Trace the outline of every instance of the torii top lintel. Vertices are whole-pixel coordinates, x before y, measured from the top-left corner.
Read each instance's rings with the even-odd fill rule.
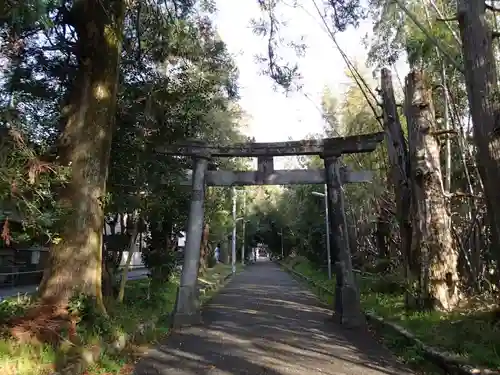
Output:
[[[274,156],[309,155],[339,155],[353,153],[361,153],[374,151],[377,146],[384,138],[384,132],[343,137],[282,142],[260,143],[245,143],[233,144],[229,146],[217,146],[209,145],[201,141],[187,141],[156,149],[159,152],[172,155],[197,156],[207,155],[215,157],[251,157]]]

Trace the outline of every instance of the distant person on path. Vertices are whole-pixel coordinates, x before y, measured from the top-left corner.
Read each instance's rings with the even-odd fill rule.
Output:
[[[215,249],[214,254],[216,262],[217,263],[221,262],[220,261],[220,244],[217,244],[216,248]]]

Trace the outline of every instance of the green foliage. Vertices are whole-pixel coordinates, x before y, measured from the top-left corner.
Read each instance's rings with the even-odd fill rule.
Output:
[[[310,5],[309,1],[305,4],[300,1],[296,1],[291,4],[281,0],[257,0],[262,16],[258,19],[253,19],[251,25],[255,34],[264,38],[267,45],[266,53],[257,56],[257,61],[262,65],[262,72],[270,77],[275,82],[277,86],[283,88],[286,92],[301,89],[301,76],[298,64],[291,63],[282,59],[283,50],[290,49],[299,57],[306,53],[307,47],[303,37],[298,40],[288,40],[284,35],[284,30],[287,25],[286,21],[281,19],[281,10],[286,7],[287,9],[294,8],[300,11],[304,11]],[[328,27],[333,33],[345,31],[350,26],[358,27],[360,21],[366,18],[368,13],[361,0],[330,0],[323,3],[322,10],[317,2],[312,2]]]
[[[152,244],[148,244],[148,246],[141,254],[143,262],[149,271],[150,275],[151,284],[154,290],[161,288],[164,284],[169,282],[177,264],[177,260],[174,252],[166,249],[156,248]]]
[[[327,247],[325,223],[325,199],[312,193],[324,194],[323,186],[304,185],[286,186],[283,190],[271,192],[272,197],[254,202],[254,206],[250,220],[249,228],[250,242],[262,242],[268,245],[273,253],[280,256],[282,241],[285,256],[293,253],[306,258],[318,266],[327,267]],[[345,166],[352,170],[370,170],[374,172],[373,182],[368,185],[362,184],[349,184],[344,187],[349,238],[352,247],[362,256],[371,256],[374,250],[371,242],[361,240],[373,230],[381,196],[387,193],[386,185],[387,173],[385,145],[381,144],[373,153],[346,155],[341,159]],[[380,131],[380,126],[367,104],[365,97],[357,85],[353,82],[348,87],[341,102],[327,89],[323,90],[323,117],[327,122],[326,136],[344,136],[371,133]],[[314,169],[323,168],[323,161],[317,156],[300,159],[303,168]],[[332,243],[332,257],[335,250]]]
[[[110,300],[108,304],[108,317],[104,317],[95,310],[95,304],[85,296],[75,296],[70,303],[70,311],[82,318],[76,328],[80,339],[78,345],[72,345],[67,348],[55,348],[49,345],[19,345],[6,338],[0,338],[0,368],[10,368],[17,374],[42,375],[54,372],[54,364],[84,348],[101,347],[102,351],[96,363],[87,369],[89,374],[119,373],[127,371],[137,360],[137,355],[148,345],[154,344],[170,332],[170,316],[174,305],[179,282],[178,273],[154,292],[148,280],[135,280],[127,283],[124,303],[120,304]],[[33,300],[19,300],[15,298],[0,302],[0,319],[4,319],[4,313],[16,314],[21,310],[32,306]],[[232,272],[231,266],[219,265],[208,271],[204,278],[207,282],[216,284]],[[126,347],[121,350],[115,350],[111,344],[120,337],[126,338]],[[215,289],[203,294],[202,301],[206,301],[218,291]]]
[[[216,261],[215,257],[213,252],[208,255],[207,263],[207,267],[210,268],[212,268],[217,264]]]
[[[371,292],[378,293],[382,293],[388,295],[400,295],[404,294],[405,290],[405,284],[399,275],[393,275],[389,275],[384,277],[377,276],[367,289]]]
[[[191,189],[178,185],[184,170],[191,168],[190,160],[160,154],[157,149],[186,138],[202,139],[219,145],[246,140],[240,131],[245,115],[238,104],[237,70],[231,57],[212,24],[211,17],[215,10],[209,1],[170,0],[166,2],[154,1],[130,7],[126,14],[116,111],[116,125],[112,142],[105,208],[107,217],[138,211],[148,225],[155,226],[163,220],[169,222],[172,236],[185,229]],[[13,211],[24,220],[19,236],[39,237],[41,233],[50,237],[59,231],[55,221],[62,216],[56,198],[57,189],[64,185],[68,169],[59,164],[58,143],[62,113],[73,83],[79,58],[74,47],[77,36],[68,32],[75,20],[74,2],[44,1],[21,2],[11,1],[2,6],[6,8],[0,20],[2,50],[6,51],[0,86],[1,126],[16,135],[0,153],[1,159],[5,161],[0,169],[0,220]],[[227,229],[228,223],[220,213],[230,210],[229,189],[221,189],[220,193],[207,196],[207,221],[218,236]],[[108,249],[123,251],[127,245],[123,234],[106,233],[105,241]],[[152,255],[156,262],[163,259],[167,264],[161,273],[156,266],[154,273],[166,281],[171,271],[171,255]],[[246,169],[247,161],[229,160],[215,160],[221,167]]]
[[[97,305],[94,299],[88,295],[80,294],[81,295],[76,295],[71,298],[68,305],[68,311],[75,316],[79,317],[81,323],[77,326],[80,334],[91,330],[99,337],[110,337],[113,331],[113,325],[109,317],[103,316],[101,312],[96,307]]]
[[[25,312],[32,302],[31,298],[27,297],[20,297],[18,298],[10,298],[0,301],[0,321],[5,322],[13,317],[18,316]]]
[[[13,112],[6,110],[0,117],[0,220],[3,227],[1,239],[7,246],[12,242],[29,242],[34,239],[53,239],[57,232],[54,225],[63,212],[60,204],[56,201],[55,190],[67,181],[67,169],[56,164],[41,160],[43,148],[34,144],[30,144],[28,135],[20,131],[12,119]]]
[[[464,77],[443,55],[436,47],[435,43],[411,20],[397,3],[378,0],[370,0],[370,12],[375,21],[373,33],[366,43],[369,48],[369,64],[378,68],[392,66],[400,58],[407,57],[410,68],[419,68],[424,69],[427,75],[434,83],[441,82],[443,70],[446,76],[446,84],[450,92],[453,111],[457,111],[455,121],[459,122],[462,117],[466,116],[467,100],[465,93],[465,86]],[[456,3],[448,0],[439,0],[428,3],[416,2],[402,2],[430,35],[442,45],[450,56],[461,65],[462,58],[460,35],[457,22],[442,21],[446,14],[453,14],[456,10]],[[442,91],[438,90],[435,97],[435,106],[438,114],[443,112]]]

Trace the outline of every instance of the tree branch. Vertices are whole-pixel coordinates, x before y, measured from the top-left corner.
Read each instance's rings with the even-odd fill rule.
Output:
[[[464,73],[464,69],[462,65],[452,56],[447,51],[444,47],[439,40],[438,40],[431,34],[429,30],[427,30],[417,18],[415,14],[408,9],[402,0],[394,0],[395,2],[403,11],[410,19],[434,45],[443,55],[459,72]]]
[[[492,5],[485,3],[485,5],[486,9],[491,11],[494,12],[500,12],[500,8],[497,8]]]
[[[452,16],[454,17],[444,18],[436,18],[436,21],[441,22],[451,22],[458,21],[458,17],[456,16]]]

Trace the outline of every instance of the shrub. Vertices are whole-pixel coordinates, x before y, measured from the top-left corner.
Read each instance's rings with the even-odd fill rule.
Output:
[[[297,257],[289,258],[288,265],[289,267],[293,268],[298,264],[306,262],[308,263],[309,262],[307,258],[303,256],[295,256]]]
[[[166,243],[159,241],[154,241],[154,237],[152,235],[147,246],[142,253],[142,258],[143,262],[148,269],[151,282],[151,288],[156,289],[157,287],[169,282],[171,277],[175,270],[177,263],[177,259],[176,252],[172,249],[167,249]]]
[[[404,283],[402,281],[399,277],[392,275],[386,275],[388,276],[381,277],[374,280],[370,285],[369,289],[375,293],[392,294],[403,294],[405,291]]]

